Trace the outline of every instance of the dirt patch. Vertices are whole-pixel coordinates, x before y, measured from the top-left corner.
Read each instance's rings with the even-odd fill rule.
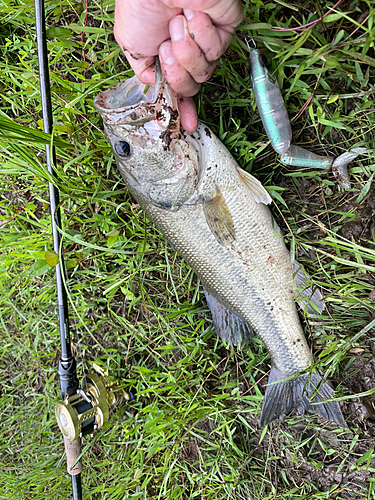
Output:
[[[353,394],[360,394],[371,390],[375,388],[375,358],[367,356],[355,358],[348,371],[343,373],[347,386]],[[375,405],[373,396],[363,396],[345,402],[345,410],[349,418],[357,425],[372,436],[375,436]]]
[[[351,203],[352,206],[356,215],[356,219],[345,223],[342,227],[340,233],[342,236],[351,241],[353,239],[357,242],[362,242],[368,246],[374,248],[368,240],[372,240],[372,236],[375,230],[375,187],[373,184],[365,200],[360,204]]]
[[[193,426],[196,432],[196,433],[202,435],[202,440],[197,437],[190,440],[184,448],[183,454],[188,462],[195,467],[199,467],[199,464],[207,458],[207,454],[205,450],[208,442],[215,443],[215,437],[213,433],[217,426],[209,419],[205,419]],[[214,452],[211,448],[210,453]]]

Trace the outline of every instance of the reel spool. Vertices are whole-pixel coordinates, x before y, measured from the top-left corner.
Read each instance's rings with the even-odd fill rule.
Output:
[[[94,430],[99,429],[108,421],[110,405],[114,404],[116,397],[113,391],[113,382],[111,386],[107,378],[101,368],[94,364],[96,372],[85,376],[82,381],[82,388],[77,390],[77,393],[56,404],[55,413],[58,425],[65,439],[72,442],[78,438],[92,433]],[[126,399],[130,399],[129,394],[123,392]]]

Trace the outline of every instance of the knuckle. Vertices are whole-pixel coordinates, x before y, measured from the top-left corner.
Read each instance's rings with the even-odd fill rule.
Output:
[[[198,83],[200,84],[203,83],[209,79],[210,75],[201,74],[199,75],[194,76],[194,80]]]
[[[185,44],[185,46],[180,48],[179,50],[174,50],[174,55],[177,60],[182,66],[186,67],[190,67],[195,64],[194,63],[195,60],[197,56],[197,47],[193,47],[189,44]]]

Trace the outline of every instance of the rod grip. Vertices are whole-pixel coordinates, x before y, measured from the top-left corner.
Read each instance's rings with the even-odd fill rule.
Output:
[[[82,471],[82,463],[80,459],[72,468],[74,463],[80,455],[81,451],[81,439],[79,438],[73,441],[69,441],[64,438],[64,444],[66,453],[67,461],[67,472],[71,475],[79,475]]]

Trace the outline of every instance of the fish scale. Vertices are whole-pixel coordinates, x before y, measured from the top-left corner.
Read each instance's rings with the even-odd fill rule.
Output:
[[[215,175],[210,176],[211,182],[220,185],[222,194],[229,208],[234,224],[236,239],[230,246],[223,248],[208,230],[202,205],[183,206],[176,212],[169,212],[149,204],[146,199],[140,203],[147,214],[181,257],[192,267],[207,289],[226,307],[237,313],[251,325],[263,341],[270,352],[275,365],[289,376],[307,368],[311,363],[311,353],[304,336],[293,299],[296,293],[292,278],[293,272],[288,251],[282,238],[278,237],[272,225],[271,213],[266,206],[255,202],[250,192],[239,176],[236,163],[229,153],[211,132],[214,146],[210,152],[206,152],[206,167],[218,165],[214,169]],[[142,193],[134,191],[133,195],[138,201],[142,197]]]
[[[111,89],[99,95],[93,103],[103,117],[106,136],[111,145],[120,171],[132,195],[179,255],[190,265],[202,282],[217,334],[229,343],[240,344],[247,341],[252,331],[258,334],[270,353],[272,365],[260,420],[262,426],[295,410],[302,413],[306,410],[316,411],[322,418],[342,424],[343,418],[338,402],[326,402],[334,393],[328,382],[320,383],[321,375],[317,372],[300,374],[311,366],[313,360],[300,323],[294,298],[298,294],[295,279],[306,288],[301,305],[307,304],[309,297],[320,307],[321,296],[307,289],[303,271],[294,272],[289,253],[267,206],[272,201],[264,187],[252,176],[240,169],[228,151],[207,126],[199,124],[196,133],[188,134],[179,128],[176,95],[165,81],[154,92],[155,97],[147,104],[144,99],[138,104],[133,101],[126,107],[126,99],[119,99],[119,88],[125,91],[132,86],[143,87],[135,77],[113,89],[121,105],[111,105]]]

